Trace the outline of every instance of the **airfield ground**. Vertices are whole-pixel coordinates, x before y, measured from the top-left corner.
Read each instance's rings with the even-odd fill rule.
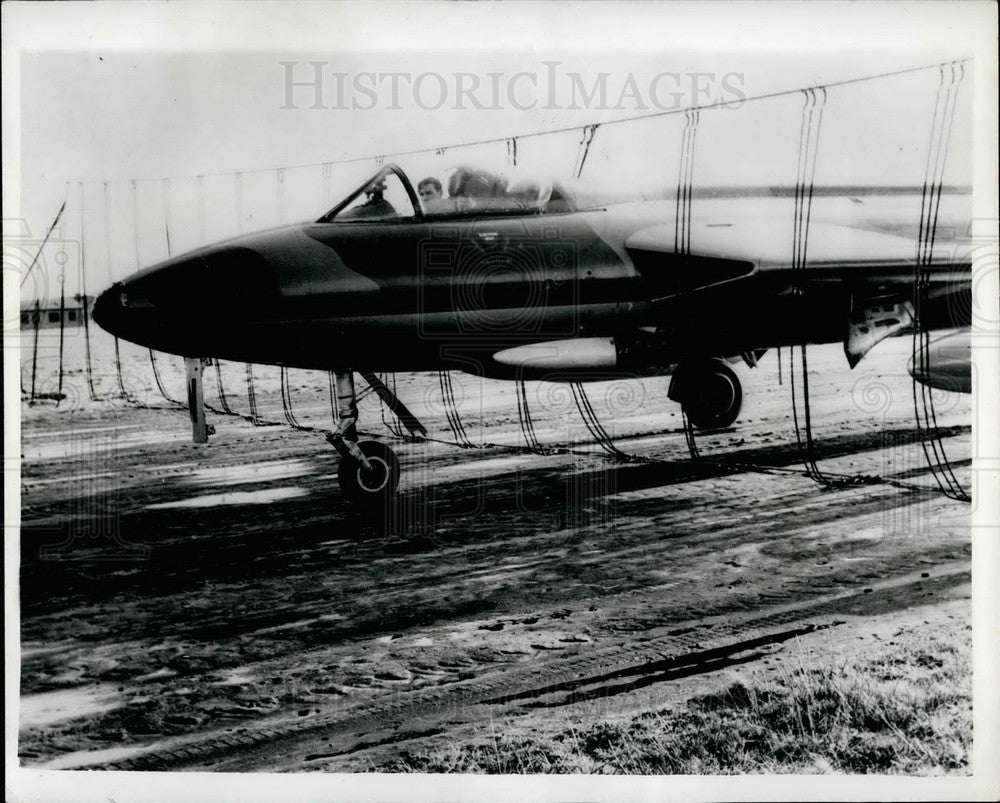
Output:
[[[341,499],[336,482],[337,461],[321,430],[331,426],[326,376],[291,371],[295,416],[313,432],[210,413],[217,431],[207,446],[192,445],[187,414],[153,393],[148,353],[123,345],[125,387],[146,409],[118,400],[90,402],[82,369],[82,334],[68,341],[64,401],[22,405],[21,762],[38,768],[273,770],[476,769],[475,744],[511,745],[649,717],[662,724],[691,701],[744,684],[794,683],[799,669],[884,679],[890,671],[919,685],[924,641],[955,656],[947,683],[960,691],[949,709],[958,747],[947,762],[931,753],[888,770],[961,772],[972,732],[968,698],[971,552],[970,505],[943,496],[928,469],[916,430],[906,337],[882,343],[852,372],[838,346],[809,349],[813,431],[820,470],[869,480],[828,486],[808,480],[801,466],[791,408],[787,350],[780,378],[773,351],[753,370],[738,365],[746,396],[741,420],[731,429],[697,436],[701,461],[690,460],[678,408],[666,400],[666,378],[589,386],[590,399],[617,446],[636,460],[615,461],[593,445],[565,386],[528,385],[538,440],[571,449],[535,456],[512,448],[522,444],[513,386],[455,375],[459,405],[471,441],[496,445],[464,449],[433,440],[417,444],[389,436],[373,397],[362,401],[362,427],[388,440],[404,464],[399,501],[385,517],[360,514]],[[964,488],[971,488],[972,410],[969,396],[941,393],[935,407],[944,447]],[[399,376],[399,393],[439,440],[450,440],[436,375]],[[276,369],[259,368],[256,381],[262,416],[283,423]],[[109,340],[94,335],[98,396],[117,395]],[[243,365],[222,367],[229,405],[248,412]],[[39,393],[54,389],[52,333],[36,379]],[[179,361],[159,357],[167,392],[182,396]],[[569,769],[629,771],[590,759]],[[212,369],[207,378],[209,402],[219,406]],[[811,771],[839,769],[818,759]]]

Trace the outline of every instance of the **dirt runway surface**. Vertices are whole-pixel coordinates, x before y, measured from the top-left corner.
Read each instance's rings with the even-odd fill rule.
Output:
[[[616,460],[594,445],[561,386],[532,386],[530,398],[540,440],[558,448],[542,456],[522,451],[513,386],[456,377],[464,420],[478,448],[461,449],[435,440],[417,443],[389,436],[371,396],[362,405],[362,424],[395,448],[404,468],[399,499],[383,517],[357,512],[341,499],[336,483],[337,459],[322,434],[213,415],[217,432],[208,446],[193,446],[186,414],[161,400],[152,410],[112,401],[85,403],[77,374],[75,404],[23,406],[21,575],[22,705],[19,754],[25,766],[55,768],[274,770],[366,770],[408,751],[483,735],[498,717],[612,716],[654,706],[781,650],[792,640],[821,630],[828,644],[845,625],[939,605],[967,613],[971,564],[969,505],[941,494],[921,447],[906,364],[909,341],[884,342],[852,373],[838,346],[809,349],[811,412],[818,465],[827,474],[856,481],[822,485],[804,476],[791,409],[787,351],[780,374],[773,352],[754,371],[740,365],[746,399],[741,419],[729,430],[697,435],[700,459],[692,460],[664,379],[587,386],[596,411],[628,460]],[[935,407],[943,445],[964,488],[971,488],[971,403],[967,396],[941,394]],[[399,393],[440,440],[450,439],[433,375],[399,376]],[[321,378],[294,374],[299,421],[318,427],[331,426]],[[277,386],[262,381],[261,404],[277,417]],[[243,366],[225,366],[232,389]],[[247,401],[230,391],[233,408]]]

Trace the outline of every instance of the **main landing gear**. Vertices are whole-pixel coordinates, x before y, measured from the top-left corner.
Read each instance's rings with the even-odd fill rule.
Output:
[[[742,392],[740,380],[723,360],[714,358],[681,364],[674,374],[668,393],[670,399],[680,402],[689,421],[698,429],[714,429],[728,427],[738,418],[742,403]]]

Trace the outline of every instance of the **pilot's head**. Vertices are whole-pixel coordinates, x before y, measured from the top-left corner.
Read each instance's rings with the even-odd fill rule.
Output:
[[[418,194],[422,202],[434,201],[441,198],[442,194],[442,185],[440,181],[433,177],[428,177],[419,182],[418,187]]]

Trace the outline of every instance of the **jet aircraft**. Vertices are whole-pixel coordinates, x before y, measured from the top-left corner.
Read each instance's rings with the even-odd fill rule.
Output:
[[[926,187],[809,187],[789,187],[715,187],[645,199],[605,187],[464,165],[445,174],[442,197],[421,202],[409,175],[390,163],[315,221],[242,236],[163,261],[115,284],[97,299],[92,317],[113,335],[153,349],[192,358],[210,357],[334,372],[340,422],[330,441],[341,455],[340,486],[354,501],[380,503],[397,488],[400,463],[380,441],[358,441],[354,372],[460,370],[495,378],[585,381],[621,376],[672,375],[669,393],[698,428],[729,427],[739,415],[743,391],[728,363],[742,359],[753,365],[766,348],[842,341],[852,368],[878,341],[914,329],[951,329],[970,326],[971,263],[945,235],[968,227],[967,189],[942,187],[933,214],[936,242],[923,216]],[[927,385],[969,391],[969,359],[960,348],[934,348],[909,372]],[[399,415],[409,415],[401,401],[390,396],[389,403]]]

